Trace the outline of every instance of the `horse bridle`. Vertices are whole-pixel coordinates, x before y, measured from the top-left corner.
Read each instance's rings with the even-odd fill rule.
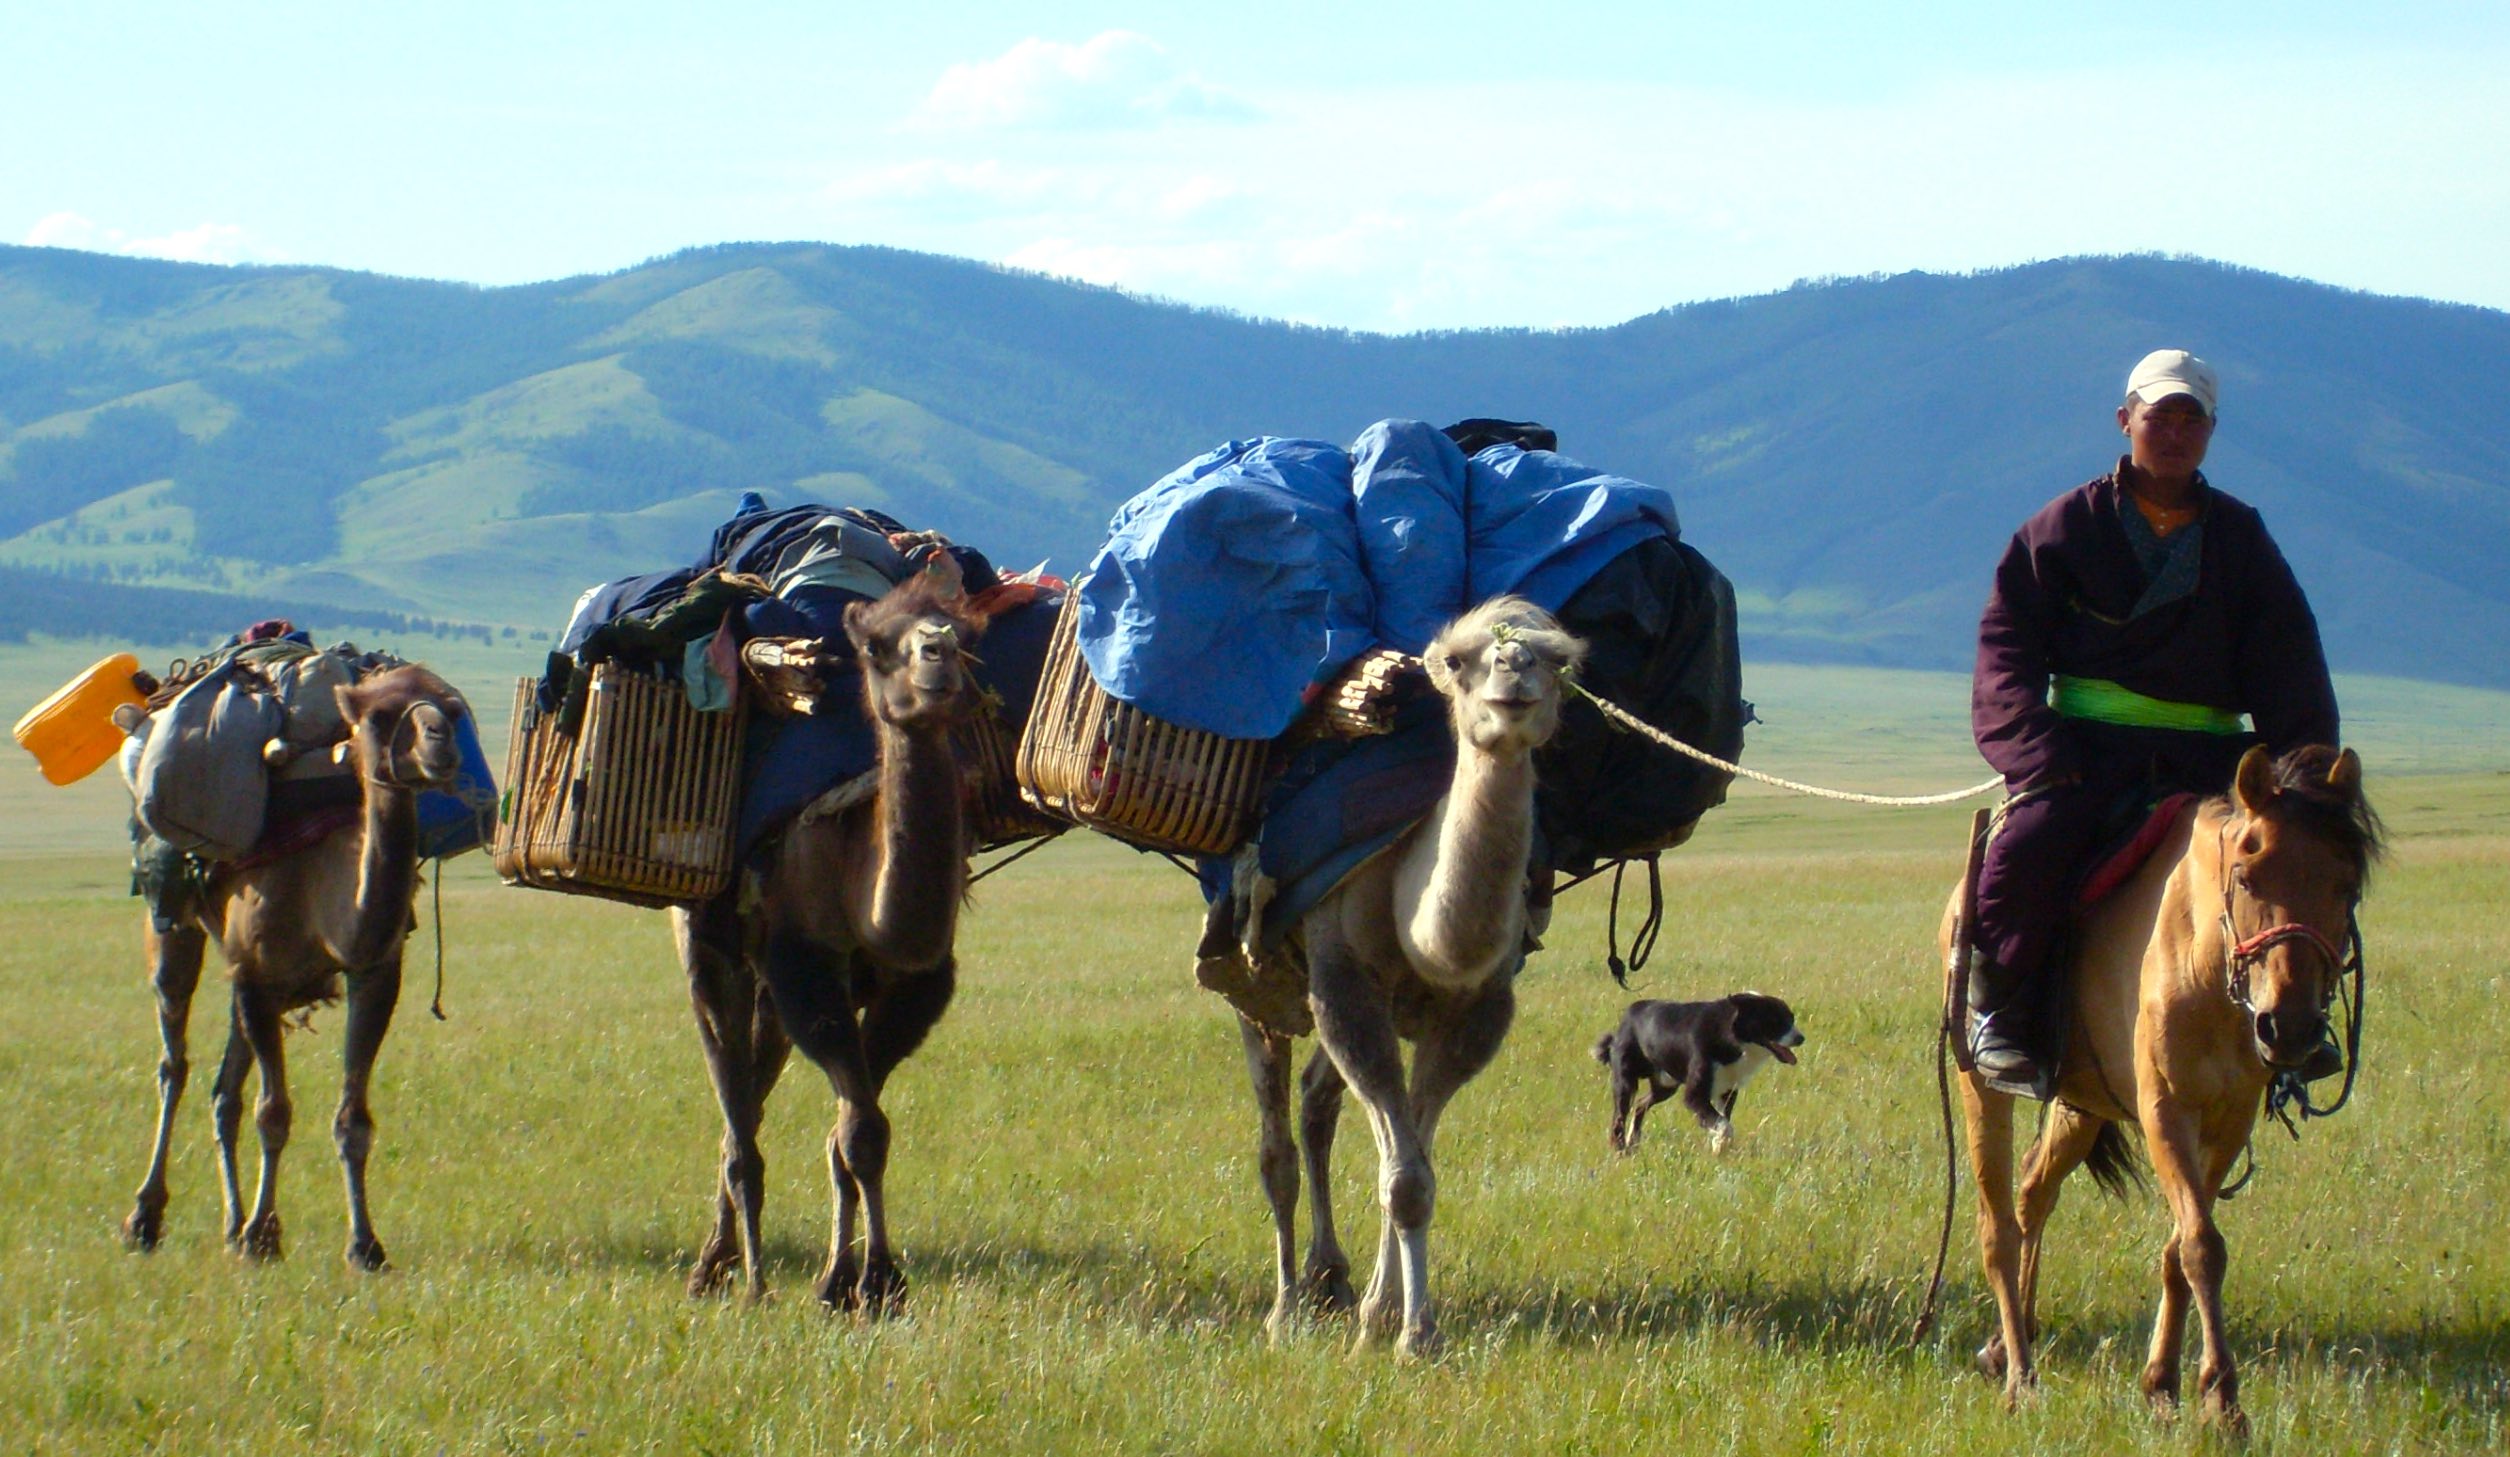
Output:
[[[2348,1102],[2357,1073],[2365,979],[2363,944],[2358,922],[2358,895],[2348,902],[2346,943],[2342,948],[2315,928],[2293,920],[2269,926],[2244,939],[2238,935],[2234,904],[2237,882],[2229,870],[2232,823],[2227,818],[2220,833],[2219,863],[2224,866],[2220,923],[2225,949],[2225,991],[2232,1002],[2253,1024],[2257,1015],[2249,989],[2249,972],[2278,944],[2297,941],[2319,952],[2332,972],[2322,985],[2317,1009],[2322,1019],[2341,994],[2345,1003],[2346,1021],[2344,1084],[2334,1102],[2322,1108],[2314,1104],[2296,1070],[2278,1068],[2270,1082],[2266,1109],[2297,1134],[2285,1106],[2296,1103],[2303,1119],[2332,1115]],[[2343,986],[2349,972],[2353,984],[2348,994]]]

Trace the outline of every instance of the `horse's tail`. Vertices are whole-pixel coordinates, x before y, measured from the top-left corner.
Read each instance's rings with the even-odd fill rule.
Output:
[[[2114,1197],[2125,1197],[2144,1183],[2144,1166],[2123,1124],[2105,1121],[2096,1135],[2083,1164],[2101,1190]]]

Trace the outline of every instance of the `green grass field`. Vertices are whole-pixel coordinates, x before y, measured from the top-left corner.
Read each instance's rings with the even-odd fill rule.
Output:
[[[770,1303],[687,1299],[681,1280],[711,1213],[718,1121],[660,915],[497,886],[478,856],[454,865],[444,893],[447,1022],[427,1017],[434,925],[425,905],[399,1021],[378,1069],[374,1212],[395,1269],[360,1277],[339,1262],[344,1222],[327,1118],[337,1091],[337,1011],[289,1041],[299,1113],[283,1186],[289,1258],[251,1267],[223,1251],[205,1095],[221,1000],[203,992],[165,1245],[143,1258],[117,1241],[153,1124],[155,1032],[109,793],[65,792],[11,784],[0,824],[0,1086],[11,1110],[0,1207],[0,1450],[79,1452],[1000,1451],[1479,1452],[2183,1451],[2216,1443],[2193,1424],[2156,1426],[2135,1394],[2163,1216],[2150,1195],[2121,1205],[2080,1187],[2059,1214],[2044,1285],[2044,1397],[2014,1416],[1967,1366],[1987,1320],[1963,1207],[1943,1330],[1911,1348],[1941,1197],[1929,939],[1966,810],[1856,811],[1743,788],[1667,866],[1668,930],[1636,993],[1705,996],[1752,985],[1790,998],[1810,1039],[1802,1062],[1753,1083],[1727,1157],[1672,1115],[1626,1160],[1606,1152],[1604,1080],[1586,1050],[1627,999],[1602,970],[1603,891],[1574,891],[1525,979],[1511,1042],[1444,1122],[1432,1270],[1450,1353],[1426,1366],[1350,1349],[1338,1327],[1268,1346],[1268,1219],[1253,1171],[1254,1122],[1230,1013],[1190,980],[1195,893],[1166,863],[1077,835],[984,882],[964,930],[958,1003],[893,1086],[892,1210],[912,1283],[908,1318],[876,1327],[826,1315],[809,1296],[826,1237],[825,1083],[791,1071],[768,1117]],[[2390,729],[2357,707],[2375,792],[2400,841],[2364,912],[2372,981],[2366,1074],[2354,1108],[2297,1142],[2261,1135],[2256,1185],[2227,1209],[2231,1315],[2259,1452],[2502,1450],[2510,1405],[2510,1275],[2499,1230],[2510,1196],[2510,1145],[2490,1056],[2510,1033],[2510,778],[2484,765],[2482,723],[2501,698],[2394,686]],[[1961,752],[1958,680],[1787,670],[1756,675],[1755,763],[1859,787],[1941,788],[1981,776]],[[1369,1139],[1346,1118],[1337,1194],[1355,1252],[1373,1243]],[[460,679],[502,718],[504,661],[479,661]],[[45,687],[50,666],[0,655],[0,687]]]

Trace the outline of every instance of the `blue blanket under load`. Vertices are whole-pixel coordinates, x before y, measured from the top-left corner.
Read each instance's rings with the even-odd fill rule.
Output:
[[[1270,437],[1226,443],[1165,477],[1121,508],[1080,592],[1077,640],[1094,678],[1109,694],[1169,721],[1234,738],[1270,738],[1290,727],[1312,691],[1373,647],[1419,653],[1443,624],[1479,601],[1513,591],[1554,612],[1608,561],[1646,538],[1680,534],[1673,498],[1659,487],[1596,471],[1562,454],[1494,444],[1468,457],[1444,433],[1419,421],[1387,420],[1370,427],[1347,449],[1328,442]]]

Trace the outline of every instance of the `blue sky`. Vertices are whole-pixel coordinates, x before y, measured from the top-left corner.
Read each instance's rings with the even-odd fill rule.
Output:
[[[616,269],[693,244],[798,239],[884,244],[981,258],[1251,313],[1369,329],[1603,324],[1689,300],[1766,291],[1812,275],[1985,268],[2077,253],[2180,252],[2371,290],[2510,308],[2509,5],[2220,4],[2132,15],[2133,6],[1684,4],[1196,5],[445,3],[417,6],[95,3],[12,7],[0,34],[0,240],[224,262],[314,263],[500,285]]]

